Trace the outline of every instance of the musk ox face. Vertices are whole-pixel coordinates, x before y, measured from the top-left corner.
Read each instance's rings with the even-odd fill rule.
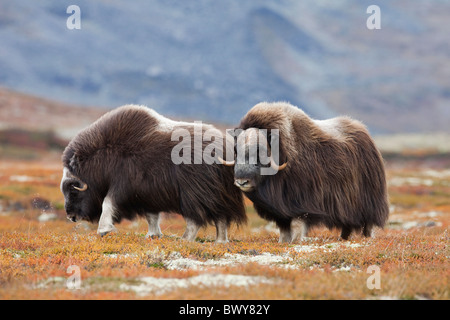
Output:
[[[235,166],[235,185],[245,192],[249,192],[255,189],[262,179],[262,177],[259,173],[260,169],[260,166],[256,164],[240,164]]]
[[[75,176],[71,174],[67,168],[64,169],[60,187],[65,199],[65,208],[68,219],[74,222],[81,220],[86,220],[90,222],[93,222],[99,219],[102,210],[100,202],[96,200],[92,190],[89,189],[86,183],[85,183]]]
[[[279,156],[278,130],[273,130],[269,133],[264,129],[250,128],[246,130],[235,130],[235,136],[237,137],[235,149],[235,159],[232,161],[225,161],[219,158],[223,165],[234,166],[235,185],[245,192],[249,192],[254,190],[270,176],[275,174],[286,167],[287,163],[280,165],[277,164]]]

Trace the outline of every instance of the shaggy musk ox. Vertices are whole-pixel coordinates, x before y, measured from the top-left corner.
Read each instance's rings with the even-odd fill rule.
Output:
[[[171,157],[172,150],[180,141],[173,141],[172,133],[179,128],[192,135],[199,130],[198,124],[172,121],[143,106],[126,105],[109,112],[78,134],[67,146],[62,157],[64,168],[61,189],[65,197],[65,207],[69,220],[76,221],[81,219],[99,223],[98,233],[102,235],[114,230],[113,223],[118,222],[123,218],[132,219],[138,216],[146,217],[149,225],[147,236],[161,236],[159,212],[173,212],[181,214],[188,223],[183,238],[189,240],[194,240],[199,228],[213,222],[217,230],[216,242],[227,242],[227,227],[233,222],[240,224],[245,222],[246,218],[241,191],[234,187],[233,169],[219,164],[206,164],[203,160],[198,164],[174,164]],[[201,125],[200,133],[210,130],[216,130],[212,125]],[[207,143],[202,141],[199,151],[192,147],[192,159],[195,152],[202,152]]]
[[[255,143],[259,147],[267,145],[267,151],[272,153],[269,136],[272,129],[279,129],[279,161],[270,160],[270,164],[239,162],[237,154],[236,160],[220,160],[226,165],[235,165],[235,184],[244,191],[261,217],[275,222],[280,229],[280,242],[292,242],[306,235],[309,226],[322,224],[329,228],[341,228],[341,237],[347,240],[353,230],[362,230],[365,236],[371,236],[372,226],[383,227],[388,218],[389,211],[384,166],[382,158],[367,130],[363,124],[348,117],[339,117],[327,120],[314,120],[307,116],[302,110],[287,103],[260,103],[252,108],[240,122],[241,133],[237,137],[238,146],[240,141],[244,144],[246,154]],[[270,165],[278,172],[273,175],[261,175],[261,169]],[[262,134],[260,129],[267,129],[267,134]]]

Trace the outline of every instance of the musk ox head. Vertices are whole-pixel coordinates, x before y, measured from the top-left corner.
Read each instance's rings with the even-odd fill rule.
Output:
[[[273,175],[287,166],[287,162],[279,166],[279,137],[278,130],[274,129],[270,130],[253,128],[249,128],[245,130],[239,129],[234,130],[234,136],[236,137],[235,156],[233,160],[226,161],[219,157],[219,161],[223,164],[229,166],[234,166],[235,185],[245,192],[250,192],[257,188],[268,176]]]
[[[60,187],[65,199],[65,208],[68,219],[74,222],[81,220],[85,220],[92,222],[98,220],[102,211],[101,204],[92,189],[90,189],[88,185],[70,172],[68,168],[65,167],[63,171],[63,177],[61,181]]]

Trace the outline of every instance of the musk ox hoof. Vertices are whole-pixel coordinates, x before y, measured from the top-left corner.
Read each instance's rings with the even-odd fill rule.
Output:
[[[183,235],[181,238],[181,240],[185,241],[194,242],[195,242],[196,238],[196,236],[187,236]]]
[[[220,244],[225,244],[229,242],[226,238],[225,240],[223,239],[216,239],[215,243]]]
[[[111,228],[99,229],[97,231],[98,234],[102,237],[108,234],[109,233],[117,231],[117,230],[113,225]]]
[[[147,239],[157,239],[162,237],[163,236],[162,233],[154,234],[147,233],[145,237]]]

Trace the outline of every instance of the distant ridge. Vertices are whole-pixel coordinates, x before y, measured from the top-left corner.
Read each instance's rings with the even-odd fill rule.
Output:
[[[416,1],[413,6],[406,0],[380,2],[382,21],[380,30],[367,30],[367,7],[373,3],[368,0],[326,1],[311,0],[299,1],[182,1],[136,0],[132,2],[101,0],[95,1],[77,0],[82,21],[80,30],[68,30],[66,9],[73,2],[54,0],[16,0],[0,2],[0,86],[80,106],[103,106],[110,108],[129,103],[145,104],[168,116],[235,125],[252,106],[262,101],[287,101],[300,107],[312,117],[322,119],[343,114],[362,120],[373,133],[419,133],[435,131],[450,132],[450,69],[446,67],[450,54],[448,39],[450,5],[448,1]]]

